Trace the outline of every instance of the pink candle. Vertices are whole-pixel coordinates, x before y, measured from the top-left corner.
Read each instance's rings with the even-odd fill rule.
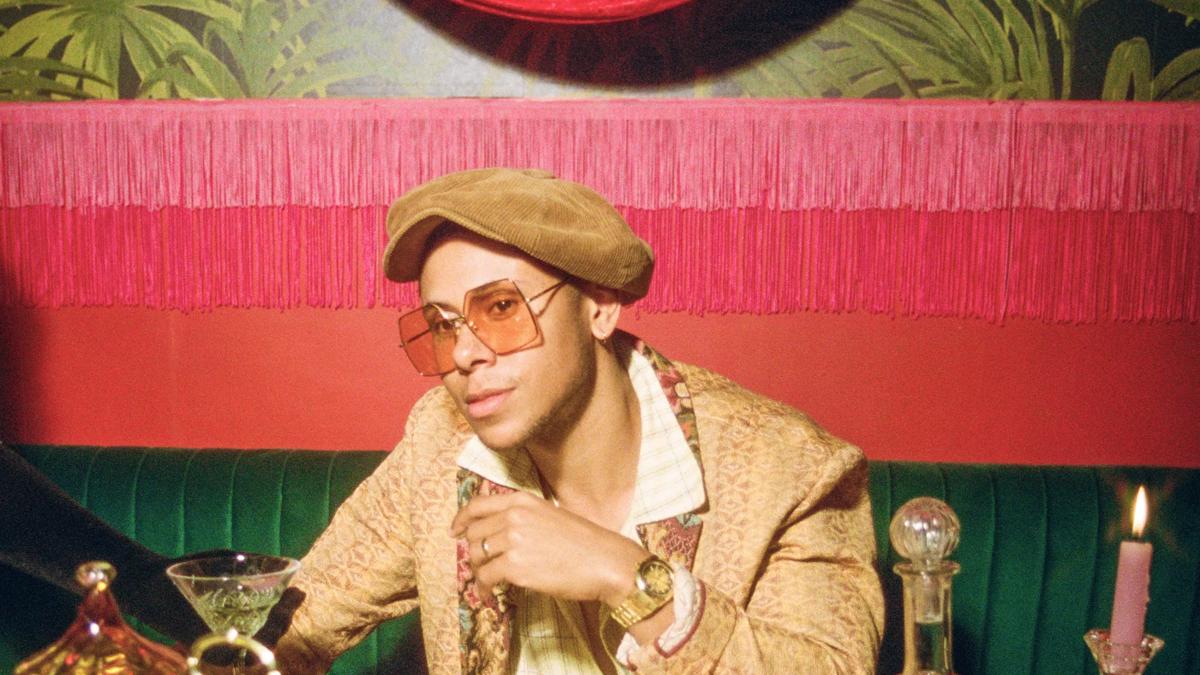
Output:
[[[1146,541],[1121,541],[1113,604],[1110,634],[1110,641],[1114,644],[1136,645],[1141,643],[1144,631],[1145,616],[1149,599],[1149,576],[1153,547]],[[1147,504],[1144,487],[1139,487],[1134,507],[1133,528],[1134,536],[1140,539],[1147,517]]]

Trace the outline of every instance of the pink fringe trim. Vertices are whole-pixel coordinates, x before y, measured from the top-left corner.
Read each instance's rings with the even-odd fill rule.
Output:
[[[620,101],[439,100],[327,101],[15,103],[0,108],[0,304],[44,307],[134,305],[189,311],[225,307],[316,307],[403,306],[416,300],[412,289],[383,282],[378,272],[386,204],[407,188],[447,171],[485,165],[540,166],[592,186],[613,201],[659,254],[653,293],[638,306],[645,311],[732,312],[865,311],[899,316],[1026,317],[1050,321],[1200,321],[1200,104],[708,100]]]
[[[638,304],[639,310],[708,313],[868,312],[902,316],[972,317],[997,322],[1013,316],[1060,322],[1094,322],[1103,320],[1196,321],[1200,316],[1200,229],[1193,215],[1050,211],[934,213],[894,210],[784,212],[765,209],[660,211],[624,209],[633,228],[660,252],[652,292]],[[416,303],[415,288],[384,281],[377,270],[385,240],[379,227],[385,208],[182,209],[28,207],[0,211],[0,305],[46,307],[127,305],[191,311],[225,307],[403,307]]]

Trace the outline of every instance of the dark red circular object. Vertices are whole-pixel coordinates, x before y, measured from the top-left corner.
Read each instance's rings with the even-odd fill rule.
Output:
[[[517,19],[546,22],[576,24],[606,23],[633,19],[657,13],[683,4],[689,0],[452,0],[458,4],[482,11]]]

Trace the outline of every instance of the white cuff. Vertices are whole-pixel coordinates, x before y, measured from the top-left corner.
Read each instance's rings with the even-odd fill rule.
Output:
[[[701,591],[699,583],[684,566],[675,566],[673,577],[673,599],[674,621],[655,641],[655,647],[665,656],[671,655],[692,635],[699,620],[701,612]],[[633,656],[642,648],[630,633],[625,632],[616,654],[616,659],[623,668],[630,670]]]

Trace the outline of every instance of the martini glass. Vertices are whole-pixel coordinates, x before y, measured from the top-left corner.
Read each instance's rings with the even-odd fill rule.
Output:
[[[271,653],[250,638],[265,624],[271,609],[278,602],[292,577],[300,568],[300,562],[288,557],[246,553],[235,553],[196,559],[174,564],[167,568],[166,573],[214,634],[200,639],[193,648],[193,656],[197,662],[203,651],[217,643],[235,645],[242,648],[237,663],[243,663],[248,648],[261,658]]]

